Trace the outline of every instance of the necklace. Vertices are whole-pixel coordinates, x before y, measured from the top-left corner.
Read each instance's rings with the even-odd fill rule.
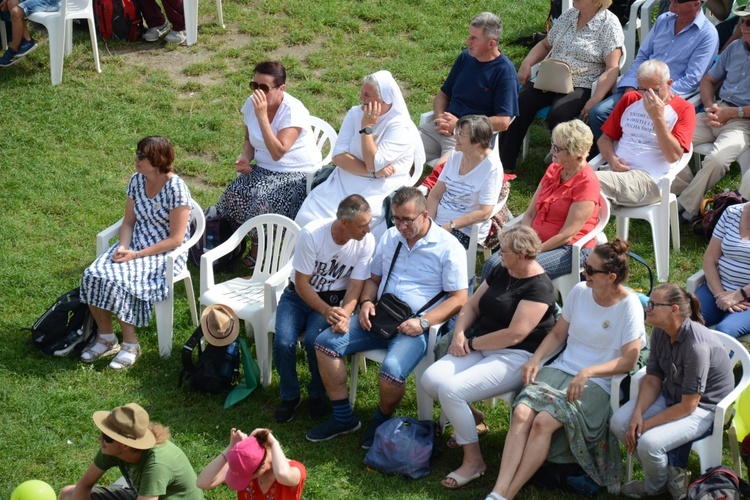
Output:
[[[509,290],[519,283],[523,278],[515,278],[515,282],[514,279],[512,275],[508,271],[508,284],[505,290]]]

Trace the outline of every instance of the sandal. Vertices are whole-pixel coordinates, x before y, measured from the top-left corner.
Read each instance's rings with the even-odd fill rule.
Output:
[[[483,421],[476,425],[477,432],[477,436],[479,437],[483,436],[489,432],[489,428],[486,423]],[[446,443],[446,447],[452,449],[457,449],[461,447],[455,440],[454,436],[450,436]]]
[[[116,354],[121,350],[121,346],[116,340],[112,342],[104,340],[101,336],[97,335],[97,341],[91,346],[86,348],[82,351],[80,359],[85,363],[93,363],[99,359],[104,357],[108,357]],[[103,351],[95,350],[98,345],[102,345],[105,349]]]
[[[455,471],[448,474],[440,483],[444,487],[451,490],[456,490],[461,488],[471,482],[479,478],[485,474],[485,471],[477,472],[471,476],[465,477],[458,475]],[[447,482],[452,479],[453,483]]]
[[[139,346],[123,346],[117,356],[108,365],[110,369],[116,370],[120,370],[131,367],[136,361],[140,357],[141,351]]]
[[[243,259],[242,264],[245,268],[251,271],[253,271],[255,267],[256,263],[256,259],[250,255],[249,254]]]

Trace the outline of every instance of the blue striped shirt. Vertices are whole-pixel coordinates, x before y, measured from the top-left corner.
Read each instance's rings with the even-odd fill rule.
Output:
[[[724,290],[733,291],[750,284],[750,241],[742,239],[740,235],[740,222],[743,208],[746,204],[736,204],[728,207],[720,218],[713,232],[713,237],[720,239],[722,254],[718,262],[718,269]]]

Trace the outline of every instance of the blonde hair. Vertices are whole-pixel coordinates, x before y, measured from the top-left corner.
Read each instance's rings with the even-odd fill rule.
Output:
[[[171,437],[171,433],[169,428],[161,424],[152,422],[149,424],[149,428],[154,435],[156,440],[156,444],[162,444],[168,441]]]
[[[536,231],[528,226],[517,224],[504,231],[501,241],[505,243],[502,249],[507,252],[511,252],[515,254],[521,255],[528,259],[534,259],[540,253],[541,245],[541,241]]]
[[[609,8],[612,4],[614,0],[596,0],[595,4],[596,4],[600,11],[601,10],[605,10]]]
[[[593,144],[594,140],[593,134],[590,128],[582,121],[578,119],[568,121],[558,124],[552,131],[552,136],[553,140],[560,148],[564,149],[569,153],[575,156],[586,158]]]

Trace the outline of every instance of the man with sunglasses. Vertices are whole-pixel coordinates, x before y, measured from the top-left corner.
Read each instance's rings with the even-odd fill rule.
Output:
[[[699,214],[700,206],[706,192],[719,182],[728,171],[731,165],[750,145],[750,5],[745,5],[733,11],[740,18],[742,38],[731,43],[721,55],[718,61],[702,79],[700,86],[701,97],[705,110],[699,114],[693,141],[695,145],[712,143],[711,151],[703,158],[702,167],[694,176],[688,165],[680,174],[675,184],[678,194],[681,187],[687,186],[679,195],[678,202],[684,209],[683,218],[689,221]],[[716,88],[721,85],[718,94],[719,100],[716,99]]]
[[[664,62],[651,59],[639,67],[637,90],[625,94],[602,127],[603,134],[598,142],[599,149],[610,169],[596,171],[602,193],[615,205],[635,207],[655,203],[660,200],[659,182],[682,157],[684,153],[690,150],[696,118],[694,109],[690,103],[673,93],[671,89],[673,83],[669,69]]]
[[[636,89],[638,71],[641,64],[648,60],[656,59],[666,63],[673,78],[672,92],[683,97],[693,94],[697,90],[702,77],[710,67],[718,52],[719,44],[717,30],[702,12],[703,0],[671,0],[669,11],[659,16],[643,42],[632,64],[620,81],[617,88],[614,92],[591,109],[588,120],[596,141],[603,135],[602,126],[622,97],[629,92]]]
[[[459,311],[468,298],[467,287],[468,282],[465,250],[455,237],[432,221],[428,216],[424,195],[414,187],[405,187],[396,191],[392,202],[394,226],[381,237],[370,266],[371,276],[365,283],[360,299],[360,314],[350,319],[348,332],[338,333],[329,328],[319,335],[315,342],[319,370],[333,408],[333,417],[308,432],[307,439],[313,442],[326,441],[339,435],[355,432],[362,424],[353,414],[346,385],[347,372],[344,356],[373,349],[386,349],[387,353],[380,368],[379,379],[379,403],[372,420],[365,431],[360,446],[366,450],[371,446],[378,426],[389,419],[405,394],[405,380],[427,353],[427,332],[431,325],[444,322]],[[412,312],[425,311],[402,322],[394,336],[387,340],[371,331],[377,303],[387,293],[392,294],[408,305]],[[439,297],[441,292],[447,293],[444,298]]]
[[[110,411],[98,411],[93,414],[94,422],[101,432],[99,438],[100,448],[88,469],[75,485],[65,486],[60,493],[60,500],[90,499],[95,500],[200,500],[204,498],[203,493],[196,485],[197,477],[192,466],[182,450],[171,442],[169,428],[150,421],[148,413],[138,404],[130,403]],[[108,469],[118,467],[127,484],[126,488],[113,485],[107,487],[95,486]]]

